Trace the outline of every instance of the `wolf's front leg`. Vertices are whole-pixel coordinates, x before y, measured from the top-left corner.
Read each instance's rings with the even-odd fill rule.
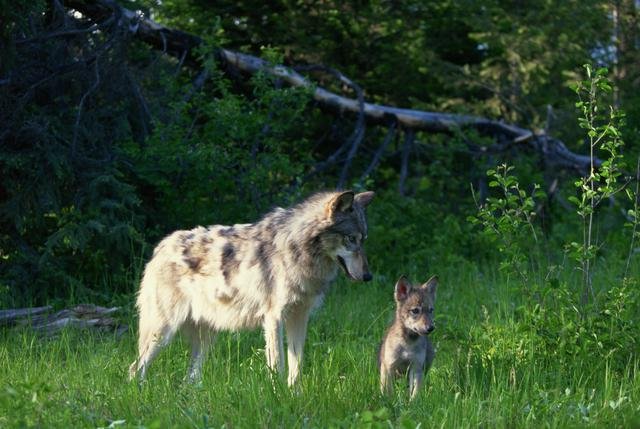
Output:
[[[268,367],[273,371],[276,371],[281,374],[284,372],[283,349],[283,340],[282,323],[281,318],[267,315],[263,324],[265,339],[265,350]]]
[[[298,378],[302,363],[304,346],[310,309],[305,305],[300,305],[289,309],[286,314],[285,321],[287,334],[288,354],[288,364],[289,368],[288,375],[288,386],[294,385]]]

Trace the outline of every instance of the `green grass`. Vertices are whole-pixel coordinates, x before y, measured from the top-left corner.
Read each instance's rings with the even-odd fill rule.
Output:
[[[322,307],[312,316],[305,352],[301,392],[291,391],[280,382],[272,383],[265,365],[261,332],[219,335],[204,369],[203,383],[192,386],[182,381],[188,365],[188,350],[181,338],[162,352],[149,370],[147,380],[140,385],[127,382],[127,369],[135,354],[135,327],[122,337],[70,330],[53,339],[41,339],[28,331],[0,330],[0,427],[194,427],[414,427],[420,423],[423,427],[640,427],[640,363],[638,350],[620,349],[611,354],[587,350],[572,355],[549,349],[526,325],[518,310],[520,293],[509,288],[500,274],[483,277],[473,270],[439,272],[441,280],[436,311],[437,328],[432,337],[439,351],[419,398],[409,404],[405,382],[398,380],[395,397],[385,398],[379,394],[376,361],[377,346],[393,311],[392,291],[395,279],[380,277],[370,284],[351,283],[341,280],[333,286]]]

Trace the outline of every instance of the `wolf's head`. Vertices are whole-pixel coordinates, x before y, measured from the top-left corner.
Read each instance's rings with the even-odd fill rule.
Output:
[[[372,279],[363,245],[368,233],[365,213],[365,209],[374,196],[374,192],[364,192],[356,194],[352,191],[345,191],[334,195],[325,205],[325,214],[329,221],[329,225],[322,237],[323,245],[331,259],[335,260],[349,278],[361,281],[368,281]]]
[[[395,286],[395,298],[397,305],[396,317],[400,320],[404,328],[418,335],[427,335],[435,329],[434,320],[434,307],[438,282],[437,276],[433,276],[425,283],[419,286],[412,286],[410,282],[403,276],[398,281]]]

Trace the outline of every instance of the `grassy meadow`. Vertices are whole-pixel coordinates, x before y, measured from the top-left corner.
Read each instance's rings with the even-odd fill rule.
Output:
[[[548,326],[532,326],[539,315],[536,305],[529,306],[521,290],[514,289],[504,273],[455,268],[438,270],[441,280],[436,310],[437,328],[431,336],[438,350],[433,367],[417,400],[408,403],[405,380],[397,380],[395,395],[387,399],[379,394],[376,364],[376,348],[394,309],[392,294],[395,278],[378,275],[371,284],[353,283],[341,278],[332,288],[323,305],[312,317],[306,345],[301,389],[291,392],[280,379],[273,384],[265,364],[261,332],[221,333],[205,365],[202,384],[192,385],[182,381],[188,365],[188,348],[181,338],[159,354],[142,385],[127,382],[127,369],[135,354],[135,317],[131,297],[122,297],[123,316],[131,329],[121,337],[69,329],[56,338],[43,339],[26,330],[0,330],[0,428],[27,427],[144,427],[148,428],[293,427],[640,427],[640,362],[637,349],[625,349],[624,335],[638,336],[637,314],[630,324],[620,321],[627,310],[619,301],[618,316],[590,323],[552,306],[562,301],[561,295],[551,296],[545,316]],[[573,274],[567,269],[568,285]]]
[[[76,2],[4,1],[0,81],[0,309],[51,304],[56,310],[82,303],[122,307],[116,315],[128,328],[123,335],[70,328],[46,338],[27,328],[0,327],[0,428],[640,428],[640,83],[638,37],[639,2],[536,2],[534,7],[513,7],[513,2],[280,2],[275,10],[269,2],[148,1]],[[255,222],[273,204],[288,206],[321,189],[336,188],[375,189],[376,199],[369,209],[367,253],[374,281],[354,284],[341,275],[310,320],[300,383],[293,389],[266,368],[262,331],[220,333],[206,361],[201,384],[186,383],[189,349],[180,337],[158,355],[142,383],[127,381],[129,366],[136,356],[135,289],[155,243],[167,232],[197,225]],[[409,402],[407,380],[397,380],[394,396],[383,397],[378,390],[377,347],[394,313],[393,288],[400,273],[417,282],[439,275],[434,331],[435,361],[416,400]],[[390,106],[427,109],[424,122],[389,113],[370,122],[311,94],[320,88]],[[266,65],[249,78],[237,62],[221,60],[236,51],[261,55]],[[155,27],[140,24],[146,16],[186,33],[161,33],[165,49],[144,45]],[[277,65],[298,66],[313,85],[290,88]],[[116,12],[115,3],[142,9],[143,13]],[[580,65],[593,62],[616,67],[609,81],[607,69]]]

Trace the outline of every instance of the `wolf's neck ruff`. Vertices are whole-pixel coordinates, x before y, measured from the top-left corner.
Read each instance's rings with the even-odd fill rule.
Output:
[[[265,274],[274,275],[271,271],[275,268],[269,261],[278,260],[283,266],[284,274],[288,277],[292,277],[298,282],[312,281],[329,277],[335,277],[336,267],[330,256],[323,249],[321,236],[326,228],[325,222],[316,211],[309,211],[307,206],[299,206],[289,209],[277,208],[268,214],[260,221],[252,225],[248,240],[254,240],[260,243],[257,247],[258,250],[254,256],[254,262],[267,269]]]

